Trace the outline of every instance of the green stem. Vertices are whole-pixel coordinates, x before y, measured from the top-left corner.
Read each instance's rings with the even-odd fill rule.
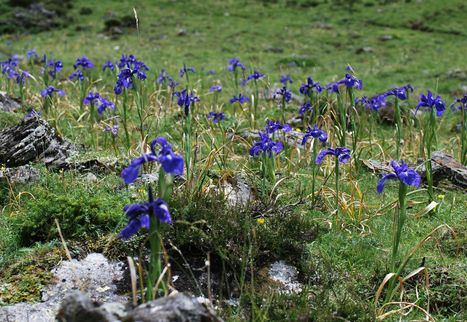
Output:
[[[345,146],[346,138],[346,119],[345,110],[341,94],[337,94],[338,114],[339,112],[340,122],[340,131],[339,138],[340,146],[344,147]]]
[[[339,212],[339,161],[337,156],[336,155],[335,162],[335,172],[336,178],[335,182],[336,200],[336,225],[338,224]]]

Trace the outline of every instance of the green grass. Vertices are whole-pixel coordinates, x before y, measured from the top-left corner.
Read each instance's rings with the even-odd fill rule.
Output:
[[[357,96],[371,95],[409,82],[417,88],[411,99],[403,104],[405,124],[404,156],[413,164],[418,156],[420,126],[410,113],[420,93],[431,89],[442,95],[447,104],[462,93],[467,71],[464,58],[467,42],[462,13],[466,6],[462,0],[443,2],[434,0],[416,1],[359,1],[351,9],[334,1],[157,1],[140,1],[136,8],[140,29],[124,28],[122,37],[113,38],[103,32],[105,20],[112,17],[134,16],[132,1],[101,1],[93,3],[91,15],[79,15],[82,7],[91,7],[88,2],[78,0],[67,13],[74,20],[65,28],[34,34],[1,35],[0,52],[6,54],[25,53],[30,47],[64,61],[65,70],[59,74],[64,80],[71,72],[71,65],[78,56],[88,55],[98,66],[108,59],[116,60],[122,53],[133,53],[152,68],[144,87],[146,94],[152,94],[147,103],[146,132],[149,140],[159,135],[165,136],[178,152],[183,151],[179,109],[165,91],[156,91],[153,82],[162,67],[175,77],[184,63],[197,69],[191,85],[202,100],[194,112],[198,151],[195,176],[201,177],[201,169],[207,168],[207,177],[200,190],[190,194],[184,183],[177,183],[170,205],[175,225],[164,228],[169,257],[179,261],[174,245],[192,260],[204,260],[208,252],[218,262],[217,273],[228,277],[235,296],[240,297],[241,307],[219,306],[219,312],[227,321],[348,320],[371,321],[375,319],[375,293],[390,268],[393,204],[397,197],[397,184],[389,181],[383,195],[374,191],[379,178],[362,168],[342,166],[341,190],[347,203],[359,197],[354,209],[342,210],[337,222],[334,214],[334,180],[331,163],[325,162],[319,175],[317,190],[324,184],[314,209],[310,197],[310,154],[303,149],[300,156],[292,149],[278,157],[278,178],[285,178],[271,194],[272,185],[262,186],[257,162],[249,159],[248,152],[252,142],[234,135],[229,146],[228,169],[221,169],[208,158],[212,137],[219,139],[204,118],[214,103],[206,89],[219,81],[225,88],[218,100],[228,116],[224,126],[237,134],[250,127],[246,113],[239,115],[237,124],[227,100],[235,94],[226,65],[228,58],[238,57],[250,68],[266,73],[267,78],[259,83],[261,87],[277,86],[280,74],[289,74],[294,78],[293,93],[309,75],[323,84],[342,78],[349,63],[364,82],[364,91]],[[100,251],[114,259],[124,259],[128,255],[139,256],[146,234],[125,243],[114,239],[126,222],[122,205],[145,200],[145,187],[139,184],[127,189],[116,175],[99,175],[97,181],[86,181],[85,175],[74,171],[54,172],[40,166],[41,179],[35,183],[10,185],[0,181],[0,304],[39,300],[39,288],[50,280],[47,272],[61,254],[54,219],[58,219],[74,256],[87,251]],[[401,253],[405,254],[435,228],[443,224],[450,226],[439,231],[417,251],[401,275],[405,276],[423,263],[430,275],[430,313],[437,319],[466,320],[465,253],[465,192],[440,188],[436,193],[445,196],[437,210],[416,219],[415,214],[427,205],[426,193],[420,191],[411,196],[407,222],[402,233]],[[56,106],[59,117],[55,125],[58,132],[75,143],[84,145],[87,151],[77,158],[115,155],[109,140],[96,125],[90,131],[86,115],[79,120],[79,90],[74,83],[64,81],[59,85],[68,93]],[[270,290],[270,283],[264,275],[265,267],[280,258],[298,267],[305,291],[297,295],[279,294]],[[230,209],[216,189],[220,176],[224,179],[237,172],[244,172],[258,199],[246,209]],[[394,126],[377,123],[375,127],[375,145],[364,151],[361,157],[389,160],[394,153]],[[458,115],[447,112],[439,124],[438,147],[458,156],[458,135],[453,129],[459,120]],[[117,157],[123,165],[141,152],[134,113],[131,118],[132,147],[129,152],[123,149],[123,135],[119,133]],[[428,299],[420,277],[407,282],[405,298],[426,308]],[[116,76],[94,70],[92,88],[113,99],[112,89]],[[28,82],[26,106],[40,109],[42,101],[37,92],[42,86],[40,77]],[[260,127],[266,118],[279,119],[279,113],[274,103],[260,99]],[[0,113],[0,129],[15,124],[22,118],[21,113]],[[332,117],[321,123],[330,134],[331,142],[336,143]],[[289,104],[288,117],[296,114],[298,104]],[[415,310],[406,318],[419,319],[424,316]],[[448,78],[449,72],[459,69],[458,78]],[[209,68],[218,71],[213,77],[204,75]],[[41,66],[28,67],[37,77]],[[332,109],[336,104],[331,95],[326,102]],[[31,267],[41,267],[37,275],[31,274]],[[264,224],[258,223],[257,218],[265,218]],[[369,46],[368,52],[357,53]]]

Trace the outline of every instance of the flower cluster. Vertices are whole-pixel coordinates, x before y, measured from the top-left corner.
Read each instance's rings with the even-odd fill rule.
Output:
[[[314,82],[314,80],[310,77],[307,78],[307,83],[305,83],[301,84],[299,91],[302,95],[309,96],[313,90],[313,89],[318,93],[322,92],[323,88],[320,86],[319,82]]]
[[[216,124],[225,118],[225,114],[223,112],[217,113],[213,111],[212,111],[208,113],[207,116],[208,119],[212,119],[212,122]]]
[[[291,76],[287,75],[281,75],[280,79],[280,83],[282,83],[285,87],[287,84],[288,81],[291,85],[293,82],[293,78],[292,80]]]
[[[124,88],[133,88],[134,84],[134,76],[141,80],[146,80],[146,73],[149,69],[145,63],[138,61],[136,57],[132,55],[127,56],[123,54],[118,64],[120,71],[114,90],[117,95],[121,94]]]
[[[194,73],[196,73],[196,71],[194,67],[187,67],[184,65],[179,71],[179,77],[182,78],[185,74],[189,72]]]
[[[77,58],[74,65],[73,66],[75,70],[79,68],[81,65],[81,67],[86,69],[90,69],[94,67],[94,65],[89,58],[85,57],[87,56],[82,56],[81,58]]]
[[[316,126],[312,127],[309,126],[303,137],[301,144],[304,146],[310,137],[317,138],[323,145],[324,146],[327,141],[328,137],[327,133],[324,131],[320,129],[315,125]]]
[[[252,156],[257,156],[261,154],[261,153],[265,153],[268,157],[272,157],[273,153],[278,154],[283,150],[283,143],[279,141],[272,141],[272,140],[267,133],[259,132],[260,140],[254,143],[254,145],[250,148],[249,153]]]
[[[350,74],[346,74],[344,79],[328,84],[326,87],[327,90],[332,93],[340,93],[339,91],[339,87],[340,85],[344,85],[348,88],[353,88],[353,87],[359,90],[363,89],[363,84],[362,80],[358,79],[354,76]]]
[[[335,156],[340,163],[347,163],[350,159],[351,158],[349,149],[344,147],[339,147],[335,148],[328,148],[321,151],[319,153],[316,158],[315,163],[319,165],[320,164],[321,164],[326,155],[330,155]]]
[[[185,115],[188,115],[190,110],[190,106],[196,102],[200,101],[199,97],[191,94],[189,94],[187,89],[182,90],[184,91],[172,93],[174,94],[172,95],[178,97],[177,103],[180,107],[184,108]]]
[[[210,93],[215,92],[222,92],[222,86],[218,85],[214,85],[210,87],[209,91]]]
[[[427,110],[431,112],[434,107],[436,110],[436,116],[440,118],[443,114],[446,108],[444,103],[440,96],[438,96],[434,97],[431,91],[428,91],[427,95],[421,94],[418,104],[416,108],[416,113],[421,108],[425,110]]]
[[[408,165],[402,160],[400,166],[395,160],[391,161],[391,165],[394,170],[394,173],[384,175],[378,183],[376,188],[378,193],[382,193],[384,187],[385,181],[392,179],[397,179],[406,185],[410,185],[418,188],[421,182],[421,178],[419,174],[413,169],[408,167]]]
[[[154,200],[151,187],[148,192],[148,202],[140,204],[131,204],[125,205],[123,209],[129,220],[129,222],[125,228],[119,233],[119,238],[126,240],[135,234],[142,228],[149,230],[150,220],[150,216],[154,216],[162,223],[172,224],[172,221],[168,207],[168,205],[160,198]]]
[[[306,103],[303,103],[299,110],[299,114],[302,115],[308,111],[313,109],[312,108],[312,107],[310,103],[308,102],[304,102]]]
[[[75,70],[71,75],[70,73],[69,80],[72,81],[75,79],[75,78],[79,80],[79,81],[83,81],[84,80],[84,76],[83,72],[79,69]]]
[[[107,61],[103,64],[102,71],[106,71],[104,70],[109,69],[110,71],[114,71],[115,70],[115,66],[113,62],[110,60]]]
[[[290,125],[288,124],[282,124],[278,121],[267,120],[265,128],[265,133],[270,134],[272,134],[280,130],[284,132],[290,132],[292,129]]]
[[[285,87],[287,86],[283,86],[283,87],[276,90],[273,97],[274,99],[278,96],[281,96],[288,104],[292,98],[292,92]]]
[[[11,56],[8,60],[0,62],[1,70],[2,74],[7,76],[8,78],[9,79],[14,78],[18,76],[18,71],[17,73],[16,68],[19,64],[19,59],[15,56]]]
[[[263,78],[265,75],[255,70],[252,74],[248,75],[246,79],[246,82],[248,82],[252,80],[257,80]]]
[[[467,94],[465,94],[464,97],[460,98],[456,98],[453,103],[451,109],[454,111],[462,110],[462,109],[466,110],[467,108]],[[457,105],[457,103],[460,103],[460,105]],[[456,105],[458,106],[455,106]]]
[[[95,104],[96,100],[98,103],[98,108],[97,110],[100,115],[108,108],[110,108],[115,111],[115,107],[114,103],[101,96],[98,92],[95,93],[89,92],[87,96],[83,99],[83,104],[87,105],[91,104]]]
[[[232,72],[236,71],[237,68],[239,68],[243,70],[247,69],[246,68],[237,58],[233,58],[229,60],[228,65],[228,69],[231,73]]]
[[[243,104],[251,100],[247,97],[243,96],[244,95],[240,93],[238,96],[234,96],[231,100],[230,98],[230,104],[235,104],[233,103],[238,102],[239,104]]]
[[[152,162],[156,161],[160,163],[163,169],[167,174],[176,175],[182,175],[183,173],[184,162],[181,156],[174,153],[170,144],[162,137],[158,137],[150,143],[151,152],[143,155],[133,160],[129,166],[122,171],[121,176],[127,184],[133,183],[137,178],[139,174],[139,171],[142,165],[148,162]],[[154,151],[158,144],[161,148],[159,152]]]
[[[40,95],[43,97],[47,97],[47,96],[51,97],[53,93],[57,93],[60,96],[64,96],[65,94],[63,90],[55,88],[54,86],[50,86],[46,88],[42,90],[41,89]]]
[[[386,97],[393,96],[401,100],[408,100],[408,92],[413,92],[413,88],[410,84],[395,88],[387,91],[381,94],[373,96],[374,97],[368,98],[366,95],[361,98],[355,98],[355,104],[361,104],[374,111],[378,111],[381,107],[382,108],[386,107]]]
[[[59,60],[47,60],[46,55],[44,55],[44,57],[43,61],[46,62],[45,72],[46,72],[54,79],[56,78],[56,74],[63,69],[63,63]]]

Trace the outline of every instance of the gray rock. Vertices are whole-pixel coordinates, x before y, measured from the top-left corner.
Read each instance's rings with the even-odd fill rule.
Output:
[[[0,321],[37,322],[53,322],[62,300],[69,304],[73,298],[80,299],[75,307],[76,308],[80,307],[90,309],[92,312],[91,317],[121,316],[124,309],[124,304],[129,303],[129,297],[116,294],[117,288],[115,282],[123,279],[123,271],[122,264],[109,262],[102,254],[89,254],[85,259],[81,260],[64,261],[52,271],[55,276],[55,282],[47,286],[42,293],[42,302],[32,304],[30,303],[20,303],[10,306],[0,307]],[[98,312],[92,311],[98,307],[94,302],[109,302],[111,303],[100,306]],[[81,290],[86,292],[86,300],[81,296],[76,295],[76,290]],[[92,321],[115,321],[118,319],[106,320],[102,319]],[[69,321],[91,321],[87,319],[71,320]],[[69,295],[73,297],[64,300]]]
[[[40,176],[39,170],[29,165],[20,166],[15,168],[3,168],[5,169],[0,168],[0,179],[5,178],[11,183],[22,183],[22,184],[39,180]]]
[[[233,178],[228,178],[221,183],[222,191],[225,197],[228,204],[232,207],[246,207],[254,199],[253,192],[249,185],[247,183],[243,175],[237,174]]]
[[[33,117],[22,121],[19,125],[5,129],[0,132],[0,164],[4,164],[8,167],[13,167],[28,164],[29,162],[41,160],[47,165],[54,164],[59,165],[65,163],[68,157],[77,153],[77,149],[74,145],[55,134],[55,130],[44,120],[37,117]]]
[[[91,173],[87,173],[86,177],[85,175],[85,180],[87,180],[89,182],[94,182],[98,180],[97,176],[95,174]]]
[[[141,305],[130,312],[124,322],[151,322],[155,321],[162,322],[217,322],[222,321],[216,314],[212,306],[204,301],[186,295],[182,293],[177,293],[175,295],[158,299]]]
[[[302,291],[303,285],[297,281],[298,271],[296,267],[287,264],[283,261],[277,261],[272,264],[269,269],[268,275],[271,280],[280,284],[279,292],[288,293],[299,293]]]
[[[21,102],[19,99],[11,97],[4,92],[0,92],[0,111],[5,112],[12,112],[21,108]]]
[[[80,291],[73,291],[66,296],[61,304],[55,319],[61,322],[80,322],[84,321],[89,322],[103,322],[120,321],[126,316],[124,304],[118,303],[111,303],[100,305],[96,302],[91,301],[89,297]]]

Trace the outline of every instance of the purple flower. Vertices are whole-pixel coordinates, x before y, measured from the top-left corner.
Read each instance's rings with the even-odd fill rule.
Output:
[[[50,76],[54,79],[56,78],[56,74],[63,69],[63,63],[59,60],[53,61],[55,60],[48,60],[46,63],[45,71],[47,71]],[[44,59],[46,59],[46,57],[44,54]]]
[[[440,118],[443,114],[446,108],[444,103],[440,96],[436,96],[436,98],[434,98],[432,92],[428,91],[427,95],[421,94],[418,105],[417,104],[416,110],[416,114],[420,108],[427,110],[431,112],[434,107],[436,110],[436,116]]]
[[[166,71],[164,70],[166,69],[161,69],[161,72],[160,72],[158,77],[156,81],[158,85],[162,85],[167,79],[169,77]]]
[[[464,97],[460,98],[456,98],[451,106],[451,110],[454,111],[462,110],[463,109],[467,109],[467,94],[465,94]],[[460,105],[456,106],[454,106],[458,103],[460,103]]]
[[[216,124],[217,123],[225,118],[225,114],[223,112],[217,113],[213,111],[212,111],[208,113],[207,116],[208,119],[212,119],[212,122]]]
[[[107,68],[108,69],[112,71],[116,70],[115,69],[115,66],[111,60],[106,61],[103,65],[102,69],[104,72]]]
[[[80,57],[82,58],[77,58],[74,65],[73,66],[75,70],[80,66],[83,68],[88,69],[90,69],[94,67],[94,64],[91,62],[92,61],[85,56]]]
[[[419,188],[421,181],[420,175],[413,169],[408,167],[408,165],[402,160],[400,166],[395,160],[391,161],[391,165],[394,170],[394,173],[384,175],[378,183],[376,188],[378,193],[382,193],[384,186],[386,180],[394,179],[398,179],[406,185],[410,185]]]
[[[72,81],[76,78],[80,81],[83,81],[84,79],[84,75],[81,70],[77,69],[79,70],[74,71],[71,75],[70,73],[69,80]]]
[[[262,153],[266,153],[268,157],[272,157],[272,153],[279,154],[283,149],[283,143],[279,141],[272,141],[268,134],[267,133],[259,132],[260,140],[254,143],[254,145],[250,148],[249,153],[252,156],[257,156],[261,154]]]
[[[196,95],[189,94],[187,89],[184,90],[180,92],[178,92],[173,93],[173,96],[179,97],[178,98],[177,103],[180,107],[184,108],[185,114],[185,115],[189,115],[190,106],[194,104],[195,102],[199,102],[200,101],[199,97],[195,96]]]
[[[118,74],[118,78],[116,84],[114,88],[114,92],[118,95],[122,93],[123,88],[133,88],[134,76],[141,80],[145,80],[147,78],[146,73],[149,69],[145,63],[138,61],[136,57],[132,55],[126,56],[123,54],[118,65],[120,69],[120,73]]]
[[[285,102],[289,103],[292,98],[292,92],[285,87],[287,86],[283,86],[282,88],[276,90],[273,97],[274,99],[278,96],[282,96],[285,101]]]
[[[414,91],[413,87],[409,84],[404,86],[395,88],[391,90],[390,90],[383,94],[385,97],[390,96],[394,96],[401,100],[406,100],[408,97],[408,93]]]
[[[270,134],[272,134],[280,130],[281,130],[284,132],[290,132],[292,129],[290,125],[289,124],[285,124],[283,125],[278,121],[276,121],[268,120],[265,127],[265,133]]]
[[[308,111],[313,109],[312,108],[312,107],[310,103],[308,102],[304,102],[306,103],[303,103],[299,110],[299,114],[302,115]]]
[[[33,118],[37,118],[41,117],[41,112],[39,112],[33,109],[32,109],[25,115],[24,120],[27,120]]]
[[[237,58],[233,58],[228,61],[228,69],[231,73],[232,72],[236,71],[237,68],[239,68],[243,70],[247,69],[246,68]]]
[[[218,85],[214,85],[210,87],[209,91],[210,93],[215,92],[222,92],[222,86]]]
[[[7,74],[9,79],[15,78],[20,74],[15,70],[19,63],[19,59],[15,56],[11,56],[8,60],[0,62],[2,74],[4,75]]]
[[[19,73],[16,78],[16,83],[22,85],[24,85],[27,78],[30,78],[30,75],[27,70],[26,71],[22,71],[20,75]]]
[[[288,81],[291,85],[293,82],[293,81],[291,77],[292,76],[286,75],[282,75],[281,74],[280,81],[285,87],[287,84]]]
[[[207,73],[207,75],[215,75],[216,73],[216,71],[214,70],[208,70]]]
[[[317,93],[323,92],[322,91],[323,89],[318,82],[314,82],[314,80],[310,77],[307,78],[307,83],[302,84],[300,87],[299,91],[302,95],[309,96],[313,90],[314,88]]]
[[[350,74],[346,74],[344,79],[338,81],[333,83],[328,84],[326,87],[327,90],[332,93],[339,93],[339,87],[340,85],[344,85],[348,88],[353,88],[353,87],[359,90],[363,89],[363,84],[362,80],[358,79],[354,76]]]
[[[94,104],[94,101],[98,100],[101,97],[99,93],[98,92],[92,93],[94,92],[89,92],[87,96],[83,99],[83,104],[87,105],[92,104]]]
[[[49,87],[42,90],[41,91],[40,93],[42,97],[50,96],[50,98],[55,91],[59,96],[64,96],[65,94],[63,90],[55,88],[54,86],[49,86]]]
[[[100,97],[99,99],[99,103],[97,111],[100,115],[108,108],[110,108],[113,110],[115,110],[115,104],[112,102],[103,97]]]
[[[149,187],[148,194],[148,202],[140,204],[131,204],[125,205],[123,209],[129,220],[127,225],[120,233],[118,237],[125,240],[136,234],[141,229],[149,229],[150,221],[150,216],[155,216],[160,223],[164,223],[171,224],[172,222],[168,206],[161,198],[154,200],[151,187]]]
[[[335,156],[340,163],[347,163],[350,159],[351,158],[349,149],[344,147],[338,147],[334,149],[332,148],[328,148],[320,151],[316,158],[315,163],[319,165],[320,164],[321,164],[325,156],[330,155]]]
[[[174,153],[170,144],[162,137],[158,137],[151,142],[151,152],[134,159],[129,166],[122,171],[121,176],[124,180],[126,184],[130,184],[136,180],[139,174],[139,170],[144,163],[156,161],[160,163],[163,169],[167,174],[176,175],[182,175],[183,173],[184,162],[182,157]],[[161,148],[159,152],[154,151],[158,144]]]
[[[385,95],[380,95],[370,98],[366,97],[368,96],[364,96],[360,99],[356,98],[355,100],[355,104],[361,104],[370,109],[374,111],[378,111],[380,108],[384,108],[386,106]]]
[[[247,77],[246,82],[249,82],[251,80],[257,80],[263,78],[265,75],[255,70],[254,71],[254,72]]]
[[[110,126],[104,128],[104,132],[110,132],[114,138],[117,137],[118,133],[119,126],[118,124],[114,124],[111,128]]]
[[[301,143],[303,145],[305,145],[307,141],[310,137],[316,138],[320,139],[318,140],[323,143],[323,146],[325,144],[328,138],[328,136],[326,132],[320,129],[315,125],[313,128],[309,126],[306,132],[305,133]]]
[[[189,72],[194,73],[196,73],[196,71],[194,67],[187,67],[184,65],[179,71],[179,77],[182,78],[185,74]]]
[[[34,48],[27,50],[27,60],[36,59],[38,59],[38,56],[35,48]]]
[[[250,101],[250,99],[244,96],[240,93],[238,96],[234,96],[231,100],[230,98],[230,104],[234,104],[235,102],[239,102],[239,104],[243,104],[249,101]]]

